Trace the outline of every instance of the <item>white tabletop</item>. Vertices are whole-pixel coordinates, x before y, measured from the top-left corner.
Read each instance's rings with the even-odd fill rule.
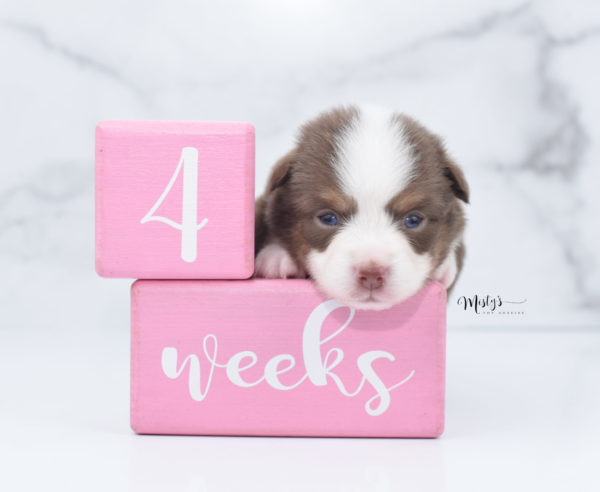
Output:
[[[128,333],[123,328],[91,332],[84,327],[76,331],[17,332],[8,330],[0,331],[0,490],[163,491],[414,491],[600,490],[600,479],[597,469],[600,459],[600,330],[449,329],[448,343],[447,404],[446,432],[438,440],[275,438],[136,436],[128,427],[129,387]]]

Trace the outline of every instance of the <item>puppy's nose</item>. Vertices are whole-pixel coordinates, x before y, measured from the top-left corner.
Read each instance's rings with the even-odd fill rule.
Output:
[[[371,267],[361,268],[358,271],[358,281],[359,285],[366,289],[373,290],[381,288],[385,284],[386,269],[382,267],[376,266],[369,266]]]

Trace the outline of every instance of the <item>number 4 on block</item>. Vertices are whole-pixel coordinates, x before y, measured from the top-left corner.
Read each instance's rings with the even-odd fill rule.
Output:
[[[253,272],[254,240],[254,128],[249,123],[231,122],[105,121],[96,127],[96,270],[101,276],[128,278],[158,278],[247,279]]]

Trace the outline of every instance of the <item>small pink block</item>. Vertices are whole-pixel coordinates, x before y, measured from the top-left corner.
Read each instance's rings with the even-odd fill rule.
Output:
[[[132,287],[131,426],[139,434],[389,437],[438,437],[443,431],[444,417],[446,293],[441,283],[430,283],[406,302],[386,311],[354,311],[322,296],[309,280],[275,280],[254,279],[246,281],[136,281]]]
[[[248,123],[234,122],[104,121],[96,127],[96,270],[101,276],[128,278],[200,278],[244,279],[252,275],[254,266],[254,128]]]

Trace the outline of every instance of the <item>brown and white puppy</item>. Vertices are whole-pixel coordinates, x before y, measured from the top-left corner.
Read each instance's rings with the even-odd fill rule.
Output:
[[[348,306],[360,309],[386,309],[417,292],[428,279],[439,279],[450,289],[461,269],[464,255],[462,239],[465,222],[462,202],[468,203],[468,187],[462,172],[446,153],[439,138],[405,115],[374,107],[348,106],[324,112],[302,126],[295,148],[277,162],[271,174],[265,193],[256,202],[256,276],[271,278],[304,277],[308,275],[324,293]]]

